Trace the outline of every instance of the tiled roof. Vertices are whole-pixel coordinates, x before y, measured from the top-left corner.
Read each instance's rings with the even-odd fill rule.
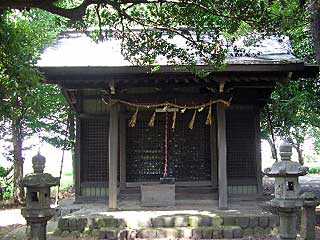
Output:
[[[43,53],[37,65],[41,67],[61,67],[65,66],[69,67],[84,66],[107,66],[111,67],[116,66],[133,66],[129,61],[125,60],[121,53],[120,44],[120,40],[113,39],[97,42],[94,41],[84,33],[76,32],[64,32],[59,35],[56,42],[53,47],[48,47]],[[297,63],[301,63],[301,61],[292,55],[290,45],[288,41],[280,40],[274,37],[260,41],[253,46],[246,47],[241,40],[237,42],[237,46],[246,50],[247,55],[237,56],[231,51],[232,47],[228,49],[229,53],[227,57],[226,62],[230,64],[274,64]],[[166,58],[160,56],[157,60],[157,64],[166,65]],[[174,38],[173,41],[178,45],[183,44],[180,38]]]

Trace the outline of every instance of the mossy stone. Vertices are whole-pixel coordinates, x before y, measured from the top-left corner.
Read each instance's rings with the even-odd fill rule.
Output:
[[[53,235],[54,236],[61,236],[62,232],[58,227],[54,232]]]
[[[202,237],[205,239],[211,239],[212,238],[212,234],[213,230],[212,228],[203,228],[202,231]]]
[[[234,226],[235,224],[235,217],[233,216],[223,216],[223,225],[228,226]]]
[[[258,227],[259,223],[258,218],[258,216],[251,216],[250,219],[249,224],[250,228],[254,228]]]
[[[87,226],[83,231],[81,235],[81,236],[85,237],[89,237],[91,235],[91,231]]]
[[[189,216],[188,219],[189,224],[187,224],[191,227],[199,227],[199,217],[197,216]]]
[[[265,228],[264,231],[265,235],[271,235],[272,232],[272,228],[268,227],[269,228]]]
[[[164,227],[173,227],[174,225],[174,218],[171,216],[165,216],[167,217],[163,217],[164,221]]]
[[[239,226],[243,229],[244,229],[249,227],[249,223],[250,219],[248,216],[240,216],[236,218],[235,225]]]
[[[219,216],[216,216],[212,217],[212,225],[215,226],[221,226],[223,223],[223,219]]]
[[[69,223],[68,218],[61,218],[60,220],[59,218],[58,224],[58,228],[62,231],[69,230]]]
[[[105,227],[113,228],[117,228],[119,224],[118,219],[116,219],[112,217],[102,217],[104,218],[100,218],[96,219],[98,227],[98,228]]]
[[[212,217],[208,216],[201,216],[199,220],[199,226],[202,227],[212,226]]]
[[[74,218],[70,218],[68,219],[69,225],[69,230],[70,232],[78,230],[78,219]]]
[[[223,233],[222,229],[218,228],[219,229],[213,229],[212,232],[212,238],[215,239],[219,239],[223,237]]]
[[[157,233],[156,229],[150,228],[144,228],[146,229],[141,229],[137,231],[136,237],[139,238],[145,238],[143,239],[148,238],[155,239],[157,235]]]
[[[253,236],[253,229],[249,228],[243,230],[243,235],[244,237],[248,237]]]
[[[129,231],[127,229],[123,229],[118,232],[118,236],[117,236],[119,240],[124,240],[128,239],[128,233]]]
[[[269,216],[259,216],[258,220],[259,224],[259,226],[263,228],[267,228],[269,225]]]
[[[91,236],[94,237],[99,237],[100,231],[97,229],[93,229],[91,232]]]
[[[236,238],[242,238],[243,236],[243,232],[242,228],[238,227],[239,228],[234,228],[233,231],[233,237]]]
[[[187,227],[188,225],[188,218],[184,216],[176,216],[174,219],[174,226],[177,227]]]
[[[192,238],[192,228],[188,227],[184,228],[183,227],[180,231],[181,238],[189,239]]]
[[[193,229],[192,230],[192,237],[196,239],[201,239],[202,237],[202,228],[195,228]]]
[[[62,232],[60,236],[63,238],[71,237],[70,236],[70,232],[66,230],[62,231]]]
[[[253,231],[254,233],[254,237],[260,237],[264,235],[265,233],[263,228],[261,227],[255,227]]]
[[[151,219],[151,221],[152,227],[159,228],[165,227],[164,226],[164,218],[160,217],[155,218]]]
[[[78,231],[83,232],[87,225],[87,218],[79,218],[77,222],[78,225],[77,228]]]
[[[77,230],[76,231],[72,231],[70,234],[71,237],[74,238],[80,238],[81,234],[81,232]]]

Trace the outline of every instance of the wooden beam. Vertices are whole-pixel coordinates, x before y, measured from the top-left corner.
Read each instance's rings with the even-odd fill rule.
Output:
[[[217,138],[218,144],[218,155],[219,165],[218,169],[219,187],[219,208],[222,209],[227,209],[228,207],[228,202],[227,195],[228,191],[227,186],[228,186],[227,181],[227,152],[226,147],[227,149],[226,142],[226,128],[225,109],[225,105],[221,103],[217,103],[217,124],[218,140]]]
[[[110,108],[110,112],[109,133],[109,208],[112,209],[116,209],[117,207],[117,183],[118,155],[119,132],[118,130],[119,124],[119,113],[118,106],[113,104]]]

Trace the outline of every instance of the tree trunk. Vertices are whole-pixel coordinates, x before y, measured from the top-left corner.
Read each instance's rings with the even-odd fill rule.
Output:
[[[277,149],[276,149],[274,141],[273,142],[272,138],[268,137],[270,138],[267,138],[267,140],[270,146],[272,155],[272,158],[276,160],[277,162],[278,160],[277,153]]]
[[[311,29],[313,41],[314,46],[316,54],[317,64],[320,65],[320,1],[318,0],[313,0],[310,6],[311,20]]]
[[[277,150],[275,146],[275,141],[274,130],[271,117],[270,111],[268,105],[266,105],[267,111],[267,120],[269,129],[271,134],[271,138],[269,138],[267,139],[269,144],[271,148],[272,158],[276,160],[277,163],[278,161]]]
[[[304,165],[303,148],[302,150],[301,144],[297,143],[295,147],[296,150],[298,155],[298,160],[301,165]]]
[[[304,160],[303,151],[302,147],[300,143],[294,143],[296,144],[292,144],[293,148],[297,151],[298,156],[298,160],[301,165],[304,165]]]
[[[14,199],[15,203],[22,204],[24,203],[24,191],[23,187],[20,186],[21,181],[23,177],[23,166],[24,160],[22,154],[22,150],[23,138],[21,132],[21,123],[19,120],[15,120],[13,121],[12,122],[12,137],[13,149],[14,171],[14,181],[13,179],[14,187]]]

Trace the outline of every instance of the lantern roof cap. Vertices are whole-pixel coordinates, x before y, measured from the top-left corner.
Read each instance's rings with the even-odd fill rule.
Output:
[[[274,163],[271,168],[264,169],[267,176],[272,177],[294,177],[303,176],[307,174],[307,172],[308,168],[301,165],[297,162],[295,162],[291,161],[292,151],[292,146],[288,141],[284,140],[281,144],[279,148],[280,151],[281,161],[277,162]]]
[[[281,161],[273,164],[271,168],[267,168],[265,171],[266,175],[270,177],[288,177],[303,176],[307,174],[307,170],[308,168],[301,165],[297,162],[289,161]]]
[[[49,187],[58,185],[60,179],[56,177],[54,177],[50,174],[48,173],[30,173],[32,174],[28,174],[23,178],[22,182],[22,186],[25,187]]]

